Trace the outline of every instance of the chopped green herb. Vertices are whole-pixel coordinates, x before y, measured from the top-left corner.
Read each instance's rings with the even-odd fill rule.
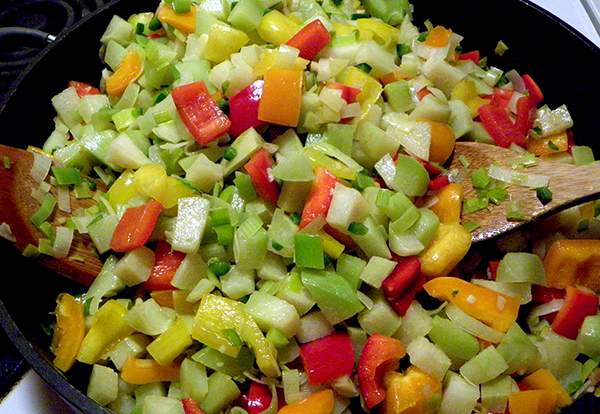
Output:
[[[485,197],[479,198],[481,197],[476,197],[472,198],[463,200],[463,207],[462,214],[468,214],[479,211],[485,209],[488,205],[488,199]]]
[[[516,201],[512,201],[508,203],[507,208],[507,213],[506,218],[510,221],[522,221],[526,220],[525,214],[523,212],[523,206],[522,201],[518,200]]]
[[[225,148],[223,155],[223,158],[229,161],[230,161],[237,155],[237,151],[236,148],[230,146],[230,147]]]
[[[412,50],[410,46],[405,44],[397,44],[396,48],[397,56],[400,58],[406,54],[407,54],[413,51]]]
[[[549,140],[547,144],[550,149],[554,151],[558,151],[559,150],[558,146],[551,141],[553,140]]]
[[[289,217],[292,221],[294,224],[299,225],[301,221],[301,216],[297,213],[291,213],[289,216]]]
[[[271,246],[277,251],[281,251],[284,247],[283,245],[274,240],[271,242]]]
[[[536,193],[537,197],[543,205],[545,205],[552,201],[553,195],[552,191],[547,187],[538,187],[540,188],[536,188]]]
[[[462,226],[469,232],[471,232],[475,230],[481,226],[480,224],[474,221],[467,221],[462,224]]]
[[[224,99],[220,99],[216,102],[218,106],[226,115],[229,115],[229,104],[228,100]]]
[[[162,28],[162,24],[158,18],[156,17],[154,17],[148,24],[148,28],[153,31],[154,31],[158,30]]]
[[[460,290],[455,290],[453,291],[452,291],[451,295],[454,297],[458,295],[459,291]]]
[[[231,268],[230,264],[216,257],[212,257],[207,261],[208,268],[214,275],[218,277],[227,274]]]
[[[370,16],[369,14],[365,13],[355,13],[351,15],[351,19],[354,20],[356,20],[365,18],[369,18]]]
[[[496,205],[498,205],[502,203],[508,196],[508,191],[502,188],[494,188],[489,190],[486,194],[487,197],[489,201]]]
[[[357,68],[368,74],[369,73],[371,72],[372,68],[369,64],[365,63],[361,63],[356,65]]]
[[[9,157],[5,156],[4,155],[3,160],[4,168],[8,170],[12,169],[11,168],[11,162]]]
[[[487,174],[484,169],[480,169],[475,171],[474,171],[471,176],[472,183],[474,187],[480,189],[484,189],[488,187],[490,185],[491,181],[490,177]]]
[[[369,230],[367,226],[365,224],[358,222],[351,222],[348,227],[348,231],[353,234],[358,235],[363,235],[367,234]]]
[[[241,338],[237,332],[233,329],[223,329],[222,332],[227,338],[231,344],[231,345],[236,346],[243,346],[244,344],[243,340]]]
[[[54,176],[56,180],[58,185],[69,185],[80,184],[83,180],[80,172],[77,168],[71,167],[62,167],[54,166],[51,168]]]

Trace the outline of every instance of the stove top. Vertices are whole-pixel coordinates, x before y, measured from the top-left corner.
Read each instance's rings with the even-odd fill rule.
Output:
[[[107,0],[3,0],[0,5],[0,28],[19,27],[34,29],[56,36],[88,14],[94,11],[109,1]],[[17,77],[34,58],[44,46],[43,41],[33,45],[28,39],[4,36],[0,38],[0,98],[4,96],[7,90]]]

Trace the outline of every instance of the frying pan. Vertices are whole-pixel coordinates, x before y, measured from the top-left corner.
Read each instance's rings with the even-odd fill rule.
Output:
[[[525,0],[412,0],[415,7],[415,22],[421,27],[425,20],[451,28],[466,39],[462,43],[465,51],[479,49],[491,65],[507,70],[516,69],[522,74],[529,73],[546,94],[544,102],[553,108],[566,103],[575,122],[573,132],[578,143],[592,146],[600,155],[600,143],[595,139],[600,127],[600,78],[595,72],[600,66],[600,50],[575,30],[557,18]],[[30,144],[40,146],[52,131],[55,113],[51,105],[51,97],[63,90],[71,79],[97,84],[103,67],[99,58],[99,40],[114,13],[126,19],[130,14],[154,10],[156,3],[117,0],[89,15],[46,48],[19,78],[9,92],[0,112],[0,143],[25,148]],[[35,371],[78,411],[94,414],[109,412],[85,396],[89,368],[76,365],[66,376],[51,366],[50,339],[46,328],[51,322],[56,296],[63,291],[77,292],[83,289],[77,284],[55,274],[34,261],[26,259],[2,238],[0,247],[0,323],[18,349]],[[600,412],[600,403],[590,395],[563,413]],[[508,45],[508,50],[502,58],[493,54],[499,40]],[[571,1],[563,0],[567,8]]]

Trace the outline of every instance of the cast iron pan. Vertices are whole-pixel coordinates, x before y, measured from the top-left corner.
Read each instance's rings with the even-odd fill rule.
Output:
[[[600,145],[595,138],[600,126],[600,77],[595,73],[600,66],[600,50],[565,23],[525,0],[413,0],[415,8],[415,22],[422,27],[425,20],[448,27],[465,37],[462,44],[465,50],[479,49],[483,56],[488,56],[490,64],[506,70],[515,68],[522,74],[529,73],[545,93],[545,102],[552,108],[566,103],[575,122],[574,133],[577,142],[592,146],[600,156]],[[30,144],[40,146],[52,131],[54,112],[50,102],[51,97],[63,90],[70,79],[97,84],[103,67],[98,56],[99,40],[112,16],[116,14],[126,18],[133,13],[154,10],[156,3],[120,0],[112,3],[90,15],[41,53],[37,61],[26,70],[9,93],[0,114],[0,143],[25,148]],[[91,414],[108,412],[85,396],[87,369],[76,365],[65,377],[49,364],[53,357],[48,350],[50,339],[47,328],[51,322],[57,294],[64,291],[81,292],[81,287],[49,271],[35,262],[25,259],[3,238],[0,243],[0,323],[16,346],[33,368],[76,409]],[[563,413],[600,412],[600,405],[594,398],[586,398]],[[501,39],[509,48],[502,58],[495,56],[493,50]],[[563,0],[567,8],[570,0]]]

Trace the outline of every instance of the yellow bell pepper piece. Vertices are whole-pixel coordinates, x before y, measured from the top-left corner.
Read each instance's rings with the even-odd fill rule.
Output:
[[[464,190],[462,185],[453,183],[445,186],[437,192],[436,196],[439,200],[429,208],[439,217],[441,223],[447,223],[460,222],[461,217],[462,205],[464,198]]]
[[[232,54],[236,53],[249,41],[249,37],[242,31],[234,28],[222,22],[217,22],[212,25],[208,35],[206,47],[205,58],[210,61],[216,63],[220,63],[228,59]]]
[[[113,346],[123,339],[132,334],[135,330],[125,321],[125,316],[129,310],[122,304],[115,300],[109,300],[100,308],[93,318],[92,325],[83,340],[82,345],[77,356],[77,360],[90,365],[96,363]]]
[[[288,70],[271,68],[265,72],[264,78],[263,93],[259,105],[258,118],[263,121],[275,124],[292,127],[296,127],[298,124],[300,113],[302,98],[303,71],[297,70]]]
[[[340,38],[341,37],[345,37],[351,35],[359,29],[355,26],[350,25],[338,22],[336,22],[332,21],[331,23],[334,29],[336,37]]]
[[[257,31],[260,37],[268,43],[271,43],[277,45],[285,44],[289,40],[299,31],[300,27],[297,23],[277,10],[272,10],[263,16],[257,28]]]
[[[423,287],[431,296],[444,301],[448,301],[464,312],[494,329],[502,332],[506,332],[517,318],[520,305],[520,297],[511,297],[482,286],[454,277],[439,277],[426,282]]]
[[[439,229],[434,239],[428,248],[420,256],[422,273],[428,278],[433,278],[443,276],[447,276],[454,267],[464,258],[471,246],[472,242],[472,236],[459,222],[451,222],[449,223],[440,223]]]
[[[510,394],[508,401],[509,412],[512,414],[553,414],[556,409],[556,393],[548,390],[528,390]]]
[[[548,390],[553,391],[557,394],[556,401],[556,407],[561,408],[573,403],[573,399],[552,373],[547,369],[539,369],[522,379],[519,383],[530,389],[537,390]]]
[[[466,104],[470,111],[472,118],[478,117],[478,108],[483,105],[488,103],[490,99],[485,99],[479,96],[477,90],[475,83],[472,80],[465,78],[456,85],[451,92],[451,100],[461,100]]]
[[[548,286],[563,289],[571,285],[575,285],[584,286],[596,292],[600,292],[600,240],[590,239],[565,239],[554,242],[547,252],[543,260],[546,276]]]
[[[356,98],[357,102],[359,102],[364,109],[369,107],[377,101],[383,91],[383,87],[379,81],[363,71],[353,66],[344,71],[342,83],[348,86],[355,88],[360,89],[361,93]]]
[[[161,334],[152,342],[147,347],[147,351],[160,366],[168,366],[187,348],[192,345],[191,330],[191,322],[186,319],[179,317],[166,331]]]
[[[284,65],[280,63],[279,59],[280,51],[276,49],[267,49],[263,54],[261,58],[255,67],[252,74],[259,77],[264,75],[268,69],[273,68],[280,69],[297,70],[301,71],[305,70],[309,63],[309,61],[305,59],[298,57],[293,65]]]
[[[112,97],[118,96],[122,94],[130,83],[136,80],[142,72],[142,61],[137,51],[131,48],[126,54],[114,73],[106,80],[106,90],[108,95]]]
[[[169,25],[185,34],[190,34],[195,32],[196,16],[196,8],[193,6],[190,7],[190,11],[188,13],[176,14],[174,10],[169,6],[163,2],[159,8],[156,16],[161,22]]]
[[[304,151],[310,161],[312,168],[323,167],[340,179],[353,180],[356,176],[356,171],[352,169],[345,164],[338,160],[330,157],[311,147],[306,147]]]
[[[546,156],[557,153],[567,151],[569,145],[567,131],[563,131],[543,138],[537,139],[532,138],[527,141],[527,150],[537,156]]]
[[[367,31],[371,32],[374,36],[373,37],[378,43],[383,44],[387,43],[393,36],[399,32],[399,29],[384,22],[376,19],[370,19],[362,18],[356,20],[358,28],[360,32]]]
[[[175,178],[166,174],[166,170],[161,166],[157,164],[146,164],[133,173],[133,180],[136,191],[148,197],[152,198],[163,205],[167,209],[176,206],[180,198],[190,197],[196,194],[195,190],[187,186],[182,182]]]
[[[236,357],[240,350],[241,346],[232,344],[226,332],[232,329],[253,350],[259,370],[269,377],[279,377],[280,372],[276,357],[277,352],[273,345],[267,341],[264,335],[254,320],[244,310],[244,303],[212,294],[206,294],[202,299],[192,326],[192,338],[229,356]]]
[[[429,375],[416,366],[411,365],[404,374],[397,371],[392,371],[387,374],[384,379],[386,386],[386,397],[381,407],[382,414],[415,414],[432,413],[437,412],[441,399],[442,382]]]
[[[130,357],[125,362],[121,371],[121,378],[129,384],[140,385],[158,382],[177,382],[180,378],[180,369],[181,367],[179,363],[173,363],[167,366],[162,366],[152,359],[142,359]]]
[[[396,82],[403,79],[402,73],[400,69],[396,68],[394,71],[387,74],[379,78],[379,81],[384,85],[385,85]]]
[[[139,195],[134,183],[132,170],[124,170],[107,191],[109,197],[108,199],[111,205],[116,208],[117,206],[126,204],[134,197]]]
[[[55,356],[53,362],[56,367],[64,372],[68,371],[74,363],[78,354],[85,335],[85,322],[83,306],[83,302],[68,294],[62,294],[57,298],[56,319],[56,324],[52,341],[52,349]]]
[[[345,249],[345,245],[341,243],[323,230],[322,230],[317,233],[321,238],[322,240],[323,251],[331,258],[336,259],[343,253]]]
[[[332,414],[334,407],[334,395],[332,389],[325,389],[309,395],[306,397],[291,404],[286,405],[277,412],[277,414]]]

